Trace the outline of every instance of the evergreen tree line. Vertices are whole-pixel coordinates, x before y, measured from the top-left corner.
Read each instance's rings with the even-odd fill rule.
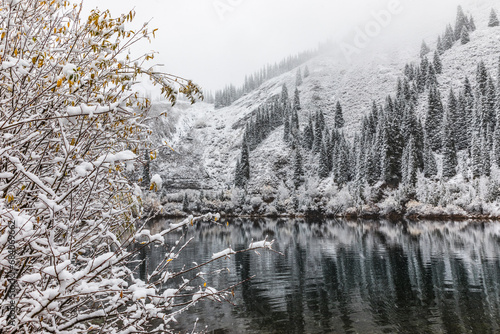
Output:
[[[265,66],[260,70],[253,74],[246,76],[243,85],[237,88],[236,86],[232,84],[228,85],[221,90],[214,92],[215,108],[218,109],[224,107],[229,106],[244,95],[258,88],[261,84],[270,79],[290,71],[306,62],[318,54],[318,51],[306,51],[300,53],[295,56],[290,56],[282,60],[281,62]],[[304,76],[307,76],[307,71],[305,71]]]
[[[363,118],[360,130],[351,144],[342,133],[344,122],[342,105],[338,101],[333,111],[335,120],[333,129],[329,129],[322,110],[310,114],[302,132],[299,125],[298,113],[301,109],[299,89],[295,89],[293,99],[289,99],[287,86],[283,86],[281,96],[257,112],[257,118],[250,121],[244,136],[242,152],[236,172],[235,184],[243,188],[250,177],[250,165],[248,161],[248,149],[253,150],[276,128],[284,124],[283,140],[292,148],[293,179],[296,189],[304,182],[304,155],[317,163],[317,173],[321,179],[331,177],[340,187],[352,181],[358,185],[382,182],[395,187],[402,184],[409,189],[415,188],[418,172],[428,179],[435,179],[439,176],[445,180],[453,177],[458,173],[460,159],[466,179],[490,175],[492,164],[500,165],[500,59],[495,79],[482,60],[477,65],[476,77],[473,83],[466,77],[460,89],[450,89],[444,98],[439,88],[438,76],[443,70],[441,55],[463,37],[457,31],[474,31],[475,25],[472,16],[467,18],[459,6],[455,29],[448,25],[444,37],[440,37],[442,48],[438,47],[430,61],[427,55],[431,51],[422,52],[419,64],[407,64],[402,78],[398,79],[396,96],[388,96],[382,104],[373,102],[370,113]],[[419,118],[416,113],[421,96],[426,96],[427,105],[425,117]],[[496,13],[492,11],[489,26],[495,26]],[[438,174],[437,157],[442,161],[441,175]],[[301,85],[301,74],[298,70],[296,86]]]
[[[304,181],[303,155],[307,154],[314,161],[318,161],[318,173],[320,177],[327,177],[332,171],[337,183],[344,184],[352,179],[350,160],[350,146],[344,135],[340,132],[345,123],[341,104],[339,100],[334,109],[335,128],[330,130],[326,124],[323,112],[319,110],[314,115],[310,114],[306,125],[301,132],[298,113],[302,108],[300,102],[300,92],[296,86],[293,99],[290,99],[287,86],[283,85],[281,95],[257,110],[255,120],[253,115],[248,123],[243,137],[241,155],[235,170],[235,186],[242,188],[246,185],[250,177],[249,152],[255,149],[276,128],[283,125],[283,139],[291,147],[292,155],[293,173],[292,177],[294,185],[297,189]]]
[[[488,71],[483,61],[479,62],[477,66],[476,83],[474,88],[467,77],[464,81],[463,86],[457,93],[451,88],[444,102],[437,83],[432,83],[428,89],[427,108],[425,122],[421,121],[415,113],[416,101],[399,92],[395,98],[388,97],[383,105],[373,104],[372,111],[363,119],[360,136],[355,139],[354,152],[356,159],[356,181],[372,184],[381,181],[396,185],[401,182],[411,187],[415,186],[417,173],[422,172],[426,178],[436,177],[438,173],[436,161],[436,154],[442,155],[442,179],[449,179],[458,173],[458,156],[461,151],[468,173],[463,176],[474,178],[490,175],[493,162],[500,166],[500,59],[496,79]]]

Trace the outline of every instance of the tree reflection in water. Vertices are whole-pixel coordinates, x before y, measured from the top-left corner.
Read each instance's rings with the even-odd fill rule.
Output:
[[[223,275],[207,278],[209,285],[220,288],[257,274],[257,277],[238,288],[233,302],[237,305],[202,302],[179,318],[178,330],[191,330],[196,319],[215,333],[454,333],[500,333],[500,223],[458,222],[415,222],[364,221],[356,222],[339,221],[307,222],[296,220],[263,220],[253,221],[236,219],[223,226],[202,225],[188,231],[188,237],[194,236],[195,240],[175,262],[176,266],[190,265],[194,261],[200,262],[211,258],[212,254],[230,246],[237,250],[246,248],[252,240],[260,240],[266,235],[277,240],[275,248],[286,256],[265,252],[259,255],[252,253],[243,253],[213,265],[212,270],[225,266],[230,270]],[[153,248],[142,254],[150,269],[165,257],[166,248]],[[156,221],[152,228],[157,231],[168,226],[168,221]],[[143,277],[148,269],[140,266],[137,273]]]

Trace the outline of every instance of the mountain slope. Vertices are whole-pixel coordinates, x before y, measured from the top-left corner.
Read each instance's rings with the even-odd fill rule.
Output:
[[[168,118],[157,121],[155,137],[158,141],[167,141],[174,151],[166,149],[161,152],[160,159],[153,164],[152,170],[163,176],[167,192],[175,193],[190,189],[218,192],[232,187],[235,169],[246,124],[257,108],[274,96],[280,96],[283,83],[288,87],[289,94],[293,95],[297,68],[287,73],[263,83],[260,88],[242,97],[231,106],[216,110],[210,104],[198,103],[191,107],[182,102],[173,109],[162,103],[155,105],[158,112],[168,109]],[[337,54],[325,54],[312,59],[301,67],[308,66],[310,74],[299,87],[302,109],[299,113],[300,129],[304,128],[310,114],[322,109],[327,125],[333,127],[334,107],[338,100],[342,103],[346,124],[343,130],[346,137],[351,140],[359,132],[361,119],[370,111],[373,101],[381,103],[387,95],[395,93],[397,80],[403,73],[404,65],[409,62],[418,63],[420,40],[415,40],[412,47],[387,49],[358,57],[350,64]],[[487,28],[487,22],[490,8],[499,6],[495,1],[473,1],[470,10],[474,16],[478,29],[471,34],[471,42],[465,45],[458,42],[442,56],[443,73],[437,77],[443,97],[451,87],[457,90],[461,88],[466,74],[471,80],[475,77],[477,61],[483,60],[491,73],[496,73],[500,51],[500,28]],[[283,141],[283,125],[274,130],[250,155],[251,175],[248,192],[259,196],[267,185],[276,190],[291,177],[291,148]],[[321,183],[317,179],[317,164],[312,157],[305,157],[304,168],[311,184],[324,191],[334,186],[329,178]],[[417,112],[423,120],[427,107],[427,94],[421,94]],[[428,43],[434,51],[435,43]]]

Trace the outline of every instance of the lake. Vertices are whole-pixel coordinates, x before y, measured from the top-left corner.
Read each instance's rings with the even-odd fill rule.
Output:
[[[217,275],[206,275],[206,285],[220,289],[257,275],[253,279],[237,287],[231,304],[208,301],[201,302],[179,317],[175,329],[184,332],[191,331],[198,317],[197,330],[206,329],[211,333],[470,333],[500,333],[500,223],[488,222],[419,222],[361,221],[355,222],[340,220],[312,221],[282,219],[278,220],[255,220],[235,219],[220,225],[203,224],[187,229],[186,238],[196,238],[174,262],[177,268],[210,259],[213,254],[230,246],[235,250],[247,248],[252,239],[257,242],[266,236],[277,241],[273,247],[285,255],[264,251],[238,254],[202,269],[207,273],[223,267],[228,269]],[[156,247],[143,252],[140,257],[147,260],[137,270],[142,279],[166,255],[166,247]],[[167,227],[170,221],[158,220],[150,226],[155,233]],[[172,245],[182,232],[168,236],[167,244]]]

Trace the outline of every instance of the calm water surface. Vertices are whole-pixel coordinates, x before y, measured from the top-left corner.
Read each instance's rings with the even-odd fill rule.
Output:
[[[207,327],[210,333],[494,333],[500,333],[500,223],[456,222],[421,222],[415,223],[379,221],[352,222],[340,221],[307,222],[295,220],[229,220],[229,226],[202,225],[188,229],[186,238],[195,237],[195,242],[191,243],[180,258],[174,261],[176,266],[191,266],[193,261],[200,262],[211,258],[212,254],[230,246],[236,250],[246,248],[252,240],[262,240],[266,235],[276,240],[274,248],[282,252],[284,256],[268,252],[238,254],[204,269],[204,273],[224,266],[230,269],[217,276],[206,276],[207,284],[219,289],[257,275],[254,279],[238,287],[232,300],[235,305],[207,301],[199,303],[188,312],[179,317],[175,328],[184,333],[192,330],[194,321],[199,318],[197,330]],[[141,277],[165,256],[166,248],[158,247],[141,253],[146,262],[137,270]],[[156,231],[166,228],[170,221],[156,221],[151,228]],[[172,245],[180,233],[166,240]]]

